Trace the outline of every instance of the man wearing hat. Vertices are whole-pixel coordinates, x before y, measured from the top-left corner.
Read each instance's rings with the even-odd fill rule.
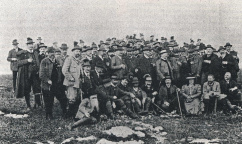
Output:
[[[102,46],[98,49],[97,56],[93,58],[92,63],[92,71],[94,69],[96,64],[99,63],[101,63],[103,68],[104,68],[105,72],[107,71],[107,67],[106,69],[107,66],[104,59],[104,55],[106,51],[106,49]]]
[[[150,43],[154,42],[154,35],[151,35],[150,38]]]
[[[220,76],[220,72],[221,64],[219,59],[217,55],[213,54],[213,47],[211,45],[207,45],[206,50],[207,53],[202,57],[203,60],[201,72],[202,73],[201,82],[202,84],[207,81],[208,74],[213,74],[215,78],[215,80],[219,80]]]
[[[190,44],[188,48],[189,50],[192,49],[196,48],[196,45],[194,45],[194,40],[192,39],[190,39]]]
[[[138,116],[132,112],[129,108],[127,108],[122,98],[125,96],[130,96],[131,98],[135,98],[135,95],[129,92],[125,91],[123,91],[117,86],[119,82],[119,77],[116,75],[112,75],[111,78],[111,84],[106,87],[106,94],[111,97],[111,101],[117,106],[117,108],[122,110],[126,113],[125,114],[134,119],[138,118]]]
[[[94,88],[95,89],[101,85],[102,84],[102,80],[110,77],[108,73],[107,75],[104,69],[103,64],[102,62],[97,62],[94,68],[94,70],[91,70],[91,74],[90,72],[91,76],[92,84]]]
[[[189,51],[190,53],[191,54],[192,54],[190,58],[189,56],[188,63],[189,64],[191,69],[191,73],[193,73],[195,75],[196,79],[195,83],[196,81],[196,83],[200,83],[201,74],[202,64],[202,56],[199,55],[198,52],[199,49],[194,49]]]
[[[85,98],[89,95],[88,94],[89,89],[94,89],[92,82],[91,75],[91,67],[90,63],[88,59],[84,59],[83,62],[82,66],[83,68],[83,74],[82,78],[83,78],[82,82],[81,86],[82,85],[83,98]]]
[[[67,95],[69,106],[69,112],[70,112],[72,116],[74,116],[76,111],[76,106],[78,106],[80,101],[82,97],[82,95],[80,91],[80,85],[82,80],[81,75],[83,75],[82,65],[81,58],[81,50],[82,50],[77,44],[72,50],[72,56],[67,57],[64,62],[64,64],[62,68],[62,73],[64,74],[65,78],[63,84],[64,85],[66,86],[67,90]]]
[[[58,43],[56,42],[54,42],[52,47],[56,49],[58,48]]]
[[[115,75],[116,74],[119,78],[123,77],[124,74],[127,73],[127,66],[125,62],[125,59],[123,59],[123,50],[122,46],[119,46],[116,51],[115,53],[117,54],[113,57],[112,56],[111,63],[111,69]]]
[[[30,111],[31,107],[30,102],[30,94],[32,86],[33,88],[33,92],[38,94],[39,88],[40,87],[35,85],[36,76],[38,76],[40,63],[39,62],[39,55],[38,51],[33,49],[33,41],[31,38],[27,38],[27,44],[26,42],[27,48],[27,50],[22,50],[17,52],[17,54],[18,62],[17,60],[18,66],[18,76],[17,81],[16,96],[17,98],[21,98],[25,97],[26,102],[27,106],[27,111]]]
[[[195,45],[199,46],[199,50],[204,50],[206,48],[205,44],[201,42],[201,39],[198,39],[197,42],[197,44]]]
[[[34,45],[34,49],[39,50],[39,47],[42,43],[42,38],[40,37],[38,37],[37,41],[39,42]]]
[[[165,76],[163,75],[167,74],[170,75],[173,80],[173,70],[170,63],[168,59],[168,54],[166,50],[165,49],[161,49],[160,52],[160,59],[156,61],[156,66],[157,80],[161,82],[162,81],[164,81]]]
[[[80,40],[80,47],[83,48],[84,46],[84,41],[82,40]]]
[[[140,85],[143,85],[144,81],[144,75],[147,74],[151,75],[153,78],[154,74],[155,68],[153,64],[153,60],[151,56],[150,48],[147,46],[146,45],[143,49],[143,54],[138,59],[137,57],[137,61],[135,67],[135,73],[139,79],[140,81]]]
[[[49,47],[47,50],[48,55],[49,56],[42,60],[40,67],[40,70],[39,75],[41,82],[41,86],[43,94],[44,101],[45,105],[46,117],[47,120],[53,118],[52,111],[53,106],[54,102],[54,98],[55,96],[60,103],[62,109],[63,115],[64,116],[66,109],[67,100],[65,96],[66,95],[61,94],[60,91],[65,93],[65,91],[62,91],[61,86],[64,85],[59,83],[59,82],[61,78],[58,69],[58,64],[55,58],[55,50],[53,47]]]
[[[139,81],[137,77],[134,77],[132,83],[132,87],[130,91],[132,93],[136,96],[134,97],[136,98],[132,99],[132,104],[133,102],[134,109],[137,114],[140,114],[144,112],[144,113],[148,113],[149,111],[150,106],[151,102],[151,98],[147,97],[147,95],[139,86]]]
[[[221,75],[220,79],[222,80],[226,72],[230,72],[231,74],[231,79],[236,81],[237,77],[236,64],[235,60],[232,55],[231,55],[226,52],[226,48],[222,46],[220,46],[218,52],[219,50],[219,52],[221,56],[220,55],[221,62],[220,67],[221,65]]]
[[[18,43],[19,44],[15,38],[12,43],[13,47],[13,49],[9,51],[7,59],[7,61],[11,62],[10,63],[10,68],[12,72],[13,82],[13,93],[15,92],[16,88],[17,72],[18,72],[17,57],[17,52],[21,51],[22,49],[18,47]]]
[[[184,103],[187,116],[188,115],[197,115],[200,111],[201,110],[200,107],[201,88],[201,85],[199,84],[195,84],[195,78],[196,78],[194,74],[190,74],[189,76],[188,74],[187,78],[188,84],[183,85],[181,91],[181,95],[182,95],[184,99]]]
[[[94,90],[90,89],[88,93],[89,93],[87,98],[83,99],[79,106],[78,110],[75,117],[76,122],[73,125],[69,126],[69,129],[72,130],[77,127],[81,125],[89,124],[93,124],[97,123],[100,119],[100,113],[99,104],[98,100],[97,95]]]
[[[93,57],[92,52],[93,49],[89,46],[84,46],[83,49],[84,54],[85,52],[85,57],[82,58],[84,59],[88,59],[91,65],[92,65],[92,61]]]
[[[155,100],[158,106],[165,109],[166,112],[171,112],[175,110],[178,111],[178,101],[176,93],[176,91],[180,91],[179,87],[178,89],[175,85],[173,85],[171,77],[169,75],[165,75],[164,78],[164,82],[160,88],[159,90],[159,94],[157,95],[156,100]]]

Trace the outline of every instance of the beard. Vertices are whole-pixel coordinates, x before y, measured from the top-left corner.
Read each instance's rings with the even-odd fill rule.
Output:
[[[76,54],[75,56],[76,58],[80,57],[80,54]]]

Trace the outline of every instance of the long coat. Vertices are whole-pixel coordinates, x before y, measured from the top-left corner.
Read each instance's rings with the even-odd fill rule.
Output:
[[[18,51],[17,56],[18,62],[17,60],[18,68],[18,74],[17,81],[16,96],[17,98],[21,98],[30,93],[31,89],[31,87],[30,78],[32,74],[36,74],[39,70],[39,65],[38,55],[39,55],[37,51],[33,51],[33,56],[34,54],[35,60],[31,63],[29,63],[28,60],[30,57],[30,53],[26,50],[20,50],[22,51]],[[29,66],[32,65],[31,67]]]
[[[147,58],[143,55],[137,59],[136,68],[138,68],[139,72],[139,80],[142,80],[144,75],[147,74],[151,75],[153,79],[153,73],[154,75],[155,68],[152,64],[152,58]]]
[[[165,74],[169,74],[173,80],[173,72],[172,72],[173,70],[169,61],[167,59],[167,64],[164,60],[160,59],[156,61],[156,66],[157,80],[161,80],[160,81],[164,79],[165,78]],[[170,71],[169,69],[170,67]]]
[[[188,60],[188,62],[190,65],[191,69],[191,73],[195,74],[196,75],[200,75],[201,74],[202,64],[202,57],[198,55],[194,56]]]
[[[76,88],[80,88],[81,75],[83,75],[82,64],[81,60],[77,59],[76,58],[72,56],[73,57],[67,57],[62,68],[62,73],[64,74],[65,78],[63,84],[66,86],[72,86]],[[74,77],[74,82],[70,81],[72,77],[73,79]]]
[[[18,66],[17,61],[12,61],[12,58],[17,58],[17,51],[15,49],[11,49],[13,50],[10,50],[7,58],[7,61],[11,62],[10,65],[10,69],[13,71],[18,71]],[[21,48],[18,48],[18,52],[22,50]]]
[[[54,64],[48,57],[44,59],[43,59],[40,66],[39,76],[41,81],[41,86],[43,90],[49,90],[50,85],[48,83],[49,80],[51,80],[51,73],[52,75],[53,65]],[[61,78],[61,76],[60,78],[58,73],[58,82],[59,81],[60,81],[59,79]]]

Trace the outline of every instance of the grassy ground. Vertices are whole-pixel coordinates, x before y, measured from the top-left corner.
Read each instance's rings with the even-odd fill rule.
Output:
[[[114,126],[119,126],[123,125],[131,128],[135,127],[125,118],[121,118],[118,120],[110,120],[106,122],[101,122],[95,125],[83,126],[78,128],[73,131],[70,131],[65,127],[74,121],[67,119],[61,119],[61,111],[58,103],[56,100],[54,108],[54,115],[55,119],[51,121],[46,121],[44,111],[40,109],[34,110],[30,113],[28,118],[20,119],[16,119],[0,116],[0,120],[1,124],[7,124],[7,127],[0,127],[0,143],[24,143],[22,144],[37,142],[37,141],[44,142],[48,140],[56,143],[60,143],[64,140],[71,137],[86,137],[92,135],[96,136],[98,139],[96,140],[85,142],[89,144],[92,143],[96,143],[99,139],[104,138],[112,140],[114,139],[112,137],[108,137],[102,134],[102,131],[110,128]],[[214,138],[224,139],[222,143],[229,143],[233,144],[238,143],[242,143],[242,123],[240,115],[226,116],[219,115],[215,116],[212,115],[207,117],[186,118],[174,119],[162,119],[156,116],[146,117],[142,119],[136,120],[146,123],[151,124],[155,126],[162,126],[168,134],[166,136],[171,143],[179,143],[178,140],[185,139],[189,137],[198,138],[215,139]],[[5,93],[0,99],[0,110],[5,112],[20,113],[26,106],[24,99],[19,99],[11,98],[10,93]],[[1,84],[5,84],[11,87],[11,76],[1,76],[0,79]],[[155,143],[155,139],[150,137],[140,139],[149,144]],[[187,143],[185,140],[183,143]]]

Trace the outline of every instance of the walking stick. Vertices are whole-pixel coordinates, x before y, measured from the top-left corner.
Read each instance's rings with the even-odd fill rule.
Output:
[[[178,101],[179,108],[181,116],[182,117],[183,116],[182,113],[180,102],[179,95],[178,96],[178,91],[176,91],[176,93]]]
[[[157,105],[156,104],[152,102],[152,104],[158,108],[161,112],[167,115],[167,113]]]
[[[216,115],[217,103],[217,97],[215,97],[215,103],[214,108],[214,112]]]

